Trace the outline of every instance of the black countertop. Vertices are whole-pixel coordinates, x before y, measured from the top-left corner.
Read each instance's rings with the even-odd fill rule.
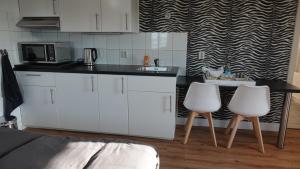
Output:
[[[260,79],[256,79],[256,85],[259,86],[266,85],[270,87],[271,92],[281,92],[288,93],[286,92],[296,93],[300,93],[300,88],[288,83],[281,80],[270,80]],[[203,77],[193,77],[179,76],[177,79],[177,86],[179,87],[183,87],[188,88],[191,82],[204,82]],[[234,90],[238,87],[230,86],[220,86],[221,89],[230,90]]]
[[[31,64],[27,64],[15,65],[14,71],[26,71],[47,72],[69,73],[76,73],[97,74],[108,74],[127,75],[131,75],[152,76],[159,76],[176,77],[178,72],[178,67],[167,67],[167,71],[147,71],[139,70],[139,68],[143,66],[139,65],[113,65],[101,64],[97,64],[94,66],[85,66],[80,64],[74,63],[67,63],[69,64],[53,65],[45,65],[37,64],[33,65]]]

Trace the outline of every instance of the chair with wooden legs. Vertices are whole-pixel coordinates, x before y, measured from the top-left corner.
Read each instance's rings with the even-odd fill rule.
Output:
[[[227,148],[231,148],[239,123],[244,120],[248,120],[252,122],[254,133],[258,141],[259,145],[259,151],[264,153],[264,148],[260,125],[259,121],[259,117],[267,114],[270,110],[270,92],[268,86],[247,86],[241,85],[243,86],[239,86],[232,98],[228,106],[228,108],[231,112],[235,113],[230,121],[228,126],[225,132],[227,134],[231,133],[228,143]]]
[[[221,101],[219,91],[219,89],[217,85],[207,84],[203,83],[193,82],[190,86],[184,101],[184,106],[191,111],[189,114],[188,119],[185,125],[185,132],[186,130],[184,141],[183,143],[186,144],[188,140],[192,126],[194,118],[200,116],[204,117],[208,119],[210,131],[212,136],[213,142],[215,147],[217,147],[217,143],[213,124],[212,113],[210,112],[214,112],[220,109],[221,105]]]

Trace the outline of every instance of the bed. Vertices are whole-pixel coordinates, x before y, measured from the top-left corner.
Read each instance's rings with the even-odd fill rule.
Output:
[[[146,145],[135,143],[103,140],[91,141],[68,137],[57,137],[31,133],[4,128],[0,128],[0,168],[3,169],[159,169],[159,156],[157,151],[153,147]]]

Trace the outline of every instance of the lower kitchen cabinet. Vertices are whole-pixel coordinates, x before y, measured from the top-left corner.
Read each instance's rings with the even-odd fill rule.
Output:
[[[57,105],[57,109],[59,113],[59,128],[66,129],[82,131],[99,131],[99,123],[98,100],[98,96],[97,75],[86,74],[56,73]]]
[[[98,78],[99,100],[100,122],[100,132],[119,134],[123,134],[128,135],[128,113],[127,90],[127,76],[117,75],[99,75]]]
[[[29,127],[52,128],[67,130],[98,132],[158,138],[167,139],[173,139],[175,134],[176,102],[176,77],[139,76],[129,75],[91,74],[77,73],[26,72],[19,71],[17,75],[23,93],[24,103],[21,107],[22,121],[24,125]]]
[[[129,117],[129,133],[130,135],[151,137],[169,139],[173,139],[175,132],[175,93],[167,93],[149,92],[133,91],[129,91],[128,94],[129,108],[130,112]]]
[[[57,103],[55,99],[56,92],[54,87],[29,86],[20,86],[22,91],[24,100],[24,104],[22,104],[21,109],[22,121],[23,125],[28,126],[52,128],[56,128],[58,124],[57,125],[57,121],[58,115],[56,109],[56,103]]]

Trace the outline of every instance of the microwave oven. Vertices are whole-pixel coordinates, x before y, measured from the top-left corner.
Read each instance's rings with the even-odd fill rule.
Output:
[[[70,42],[20,42],[19,41],[18,46],[20,61],[24,63],[43,63],[56,64],[71,61],[71,47]]]

